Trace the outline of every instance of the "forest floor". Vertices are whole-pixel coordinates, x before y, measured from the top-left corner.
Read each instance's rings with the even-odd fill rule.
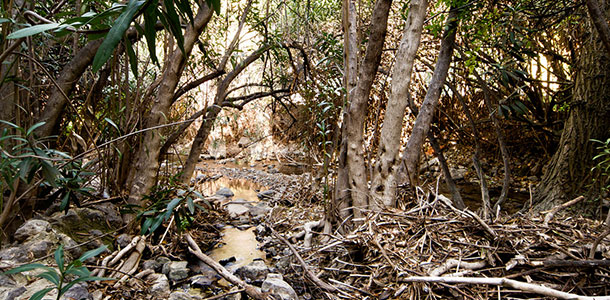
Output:
[[[211,202],[217,201],[213,193],[229,184],[235,194],[229,202],[212,204],[205,212],[199,212],[188,232],[207,255],[215,258],[215,250],[224,248],[230,255],[233,248],[257,253],[239,266],[240,257],[219,259],[225,268],[238,275],[250,285],[265,287],[264,276],[269,272],[281,274],[300,299],[540,299],[569,298],[575,295],[610,295],[610,240],[603,222],[564,214],[570,208],[536,214],[520,211],[529,194],[526,185],[531,178],[521,177],[513,190],[515,206],[486,222],[471,211],[477,209],[474,196],[471,210],[458,211],[439,190],[438,169],[432,165],[425,171],[428,179],[415,193],[406,193],[401,209],[367,212],[364,219],[354,220],[352,227],[323,234],[324,203],[322,193],[309,174],[282,174],[280,164],[267,162],[245,163],[231,160],[220,163],[207,161],[200,164],[194,186],[205,194]],[[139,250],[127,244],[138,244],[138,236],[122,235],[112,239],[116,252],[101,255],[98,260],[90,263],[91,269],[112,258],[127,263],[131,256],[138,256],[135,266],[121,284],[110,281],[90,283],[87,287],[90,299],[246,299],[242,288],[223,281],[193,254],[184,234],[165,227],[159,233],[142,240],[143,248]],[[459,166],[454,169],[462,178],[461,187],[474,185],[470,170]],[[250,209],[248,217],[235,215],[227,207],[245,205]],[[230,245],[231,234],[226,228],[236,228],[235,232],[245,232],[244,239],[238,238],[235,245]],[[264,275],[258,274],[251,260],[263,262]],[[32,286],[34,279],[14,279],[17,285]],[[234,200],[241,197],[258,198],[251,205]],[[298,164],[292,164],[287,173],[303,173]],[[237,271],[247,263],[254,274]],[[17,289],[4,283],[6,296]],[[254,216],[253,207],[262,208],[264,214]],[[173,270],[172,266],[181,262],[188,266]],[[7,255],[0,253],[3,263],[10,261]],[[16,300],[28,295],[23,292]],[[184,276],[176,276],[182,269]],[[122,277],[119,272],[111,277]]]

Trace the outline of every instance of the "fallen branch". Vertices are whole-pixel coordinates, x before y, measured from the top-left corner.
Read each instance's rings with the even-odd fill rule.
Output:
[[[448,259],[445,263],[429,272],[429,275],[433,277],[440,276],[444,274],[451,269],[455,267],[459,267],[460,269],[473,270],[479,269],[484,267],[487,265],[485,261],[467,262],[454,259]]]
[[[583,300],[610,300],[610,296],[582,296],[557,290],[549,288],[544,286],[522,282],[510,279],[502,278],[489,278],[467,277],[448,277],[426,276],[414,276],[400,279],[401,282],[453,283],[466,284],[482,284],[502,286],[513,288],[521,291],[533,293],[560,299]]]
[[[135,248],[135,251],[132,252],[127,260],[126,260],[118,271],[121,273],[125,274],[115,283],[113,287],[117,289],[120,285],[120,283],[124,281],[136,272],[138,268],[144,250],[146,246],[146,240],[144,237],[140,237]]]
[[[262,292],[259,288],[246,283],[234,275],[217,262],[208,256],[203,253],[200,248],[188,232],[185,236],[189,245],[189,251],[198,258],[217,272],[221,276],[226,280],[242,289],[251,297],[255,299],[265,300],[270,298],[266,294]]]
[[[561,210],[566,208],[579,202],[585,198],[584,196],[580,196],[570,201],[564,203],[560,205],[556,206],[550,210],[549,210],[545,216],[543,225],[547,228],[548,224],[557,212],[561,211]]]
[[[311,271],[305,261],[291,243],[275,231],[271,226],[267,226],[271,231],[273,235],[287,245],[293,253],[301,265],[304,271],[308,278],[322,289],[328,292],[336,292],[339,290],[335,287],[323,281],[316,275]]]
[[[452,205],[452,201],[448,198],[441,194],[436,195],[440,201],[441,200],[450,208],[456,212],[457,212],[468,217],[472,218],[476,221],[495,239],[498,237],[497,233],[480,217],[475,213],[466,208],[463,210],[456,208]]]

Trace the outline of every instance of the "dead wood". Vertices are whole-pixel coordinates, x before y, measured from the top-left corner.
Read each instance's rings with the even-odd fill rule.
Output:
[[[304,271],[306,276],[313,282],[322,289],[328,292],[337,292],[337,288],[323,281],[316,275],[312,272],[307,264],[299,253],[289,241],[275,231],[271,226],[267,226],[271,231],[273,235],[289,247],[301,265]]]
[[[582,296],[557,290],[540,285],[532,284],[504,278],[488,278],[466,277],[448,277],[426,276],[414,276],[400,279],[401,282],[417,282],[440,283],[450,283],[473,284],[481,284],[503,286],[520,290],[524,292],[533,293],[551,297],[555,297],[559,299],[586,300],[610,300],[610,296]]]
[[[208,256],[203,253],[195,241],[188,232],[185,236],[189,245],[189,252],[190,252],[217,272],[221,276],[226,280],[242,289],[251,297],[255,299],[265,300],[270,299],[268,295],[264,293],[257,287],[251,285],[245,282],[234,275],[217,262]]]
[[[543,225],[547,227],[549,223],[552,219],[556,213],[566,208],[579,202],[585,198],[584,196],[580,196],[572,200],[556,206],[549,211],[547,211],[545,216]]]

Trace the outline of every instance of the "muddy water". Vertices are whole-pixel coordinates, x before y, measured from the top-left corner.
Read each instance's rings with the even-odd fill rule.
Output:
[[[209,254],[215,261],[225,260],[235,256],[236,261],[231,265],[230,269],[235,269],[248,264],[257,259],[265,259],[265,253],[258,249],[259,245],[255,238],[254,227],[252,227],[246,230],[242,230],[232,227],[228,227],[222,230],[224,235],[222,243],[224,244],[222,247],[216,248]]]

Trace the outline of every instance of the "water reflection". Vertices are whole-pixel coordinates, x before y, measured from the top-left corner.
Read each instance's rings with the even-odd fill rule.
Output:
[[[223,230],[223,246],[215,249],[210,252],[210,257],[217,261],[228,259],[234,256],[236,260],[229,269],[234,270],[250,263],[256,259],[265,259],[265,253],[258,249],[258,243],[255,238],[254,227],[252,227],[246,230],[242,230],[229,226]]]
[[[196,188],[204,194],[207,195],[212,195],[216,193],[220,188],[225,187],[229,188],[235,194],[232,199],[244,199],[248,201],[258,201],[257,190],[261,189],[260,185],[246,179],[233,179],[222,177],[221,178],[196,184]]]

